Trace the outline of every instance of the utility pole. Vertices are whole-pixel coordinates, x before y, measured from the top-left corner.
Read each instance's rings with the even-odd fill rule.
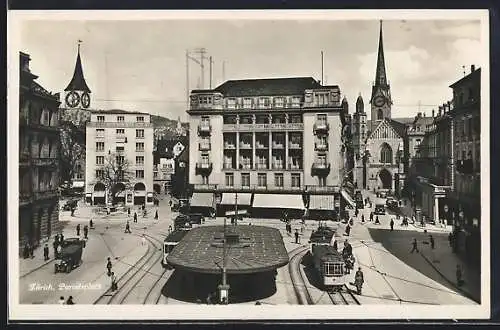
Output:
[[[323,51],[321,51],[321,84],[324,85],[323,77],[324,73],[324,66],[323,55]]]
[[[209,75],[210,73],[209,79],[210,77],[209,82],[209,88],[211,91],[212,87],[212,67],[213,63],[212,56],[210,56],[209,59]]]
[[[203,89],[205,88],[204,81],[204,62],[206,51],[206,49],[204,48],[198,48],[194,50],[194,52],[200,55],[200,59],[199,63],[201,68],[201,88]]]

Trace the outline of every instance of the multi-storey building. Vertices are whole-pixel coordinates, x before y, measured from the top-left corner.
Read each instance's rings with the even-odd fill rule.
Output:
[[[180,174],[175,172],[176,168],[179,169],[178,163],[182,162],[181,157],[184,153],[188,154],[187,148],[188,146],[188,140],[186,136],[179,136],[174,138],[168,139],[157,140],[154,152],[154,190],[157,194],[171,192],[172,182],[176,182],[177,176]],[[187,176],[184,180],[184,187],[187,187]]]
[[[323,86],[312,77],[304,78],[265,79],[228,81],[212,90],[192,90],[190,97],[191,104],[189,109],[190,123],[189,181],[194,187],[193,201],[201,193],[223,193],[215,195],[222,205],[238,204],[260,208],[281,209],[279,208],[304,209],[304,202],[313,208],[316,198],[308,198],[310,194],[329,195],[330,209],[340,210],[340,189],[344,175],[344,151],[341,136],[343,130],[341,117],[342,107],[339,86]]]
[[[85,189],[87,202],[94,204],[104,204],[108,205],[111,192],[115,193],[115,203],[122,203],[128,205],[153,204],[153,126],[150,120],[150,115],[146,113],[117,110],[101,111],[96,110],[91,112],[91,119],[86,128],[86,180]]]
[[[59,177],[59,140],[58,117],[59,95],[50,93],[35,81],[39,77],[31,73],[29,65],[30,55],[20,52],[19,136],[19,241],[21,249],[28,242],[35,246],[39,245],[41,240],[49,238],[53,232],[58,231],[59,207],[58,195]]]

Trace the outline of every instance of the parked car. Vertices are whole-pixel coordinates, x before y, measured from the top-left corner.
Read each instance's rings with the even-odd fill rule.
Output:
[[[399,204],[397,200],[393,198],[389,197],[386,201],[386,207],[390,209],[397,209],[399,206]]]
[[[385,205],[383,204],[376,204],[374,214],[377,215],[385,215],[386,211],[385,213]]]

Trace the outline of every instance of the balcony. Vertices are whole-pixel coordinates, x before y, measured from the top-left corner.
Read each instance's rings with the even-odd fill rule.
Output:
[[[245,132],[262,131],[283,131],[292,130],[299,131],[303,130],[303,123],[276,123],[268,124],[270,123],[260,124],[255,124],[252,123],[248,124],[223,124],[223,130],[227,132],[232,132],[241,131]]]
[[[236,145],[233,141],[233,143],[228,142],[224,142],[224,149],[232,150],[236,149]]]
[[[116,136],[115,139],[116,143],[127,143],[128,141],[127,137],[125,136]]]
[[[153,124],[148,122],[88,122],[86,127],[101,128],[153,128]]]
[[[289,146],[289,149],[302,149],[302,147],[300,143],[292,143],[290,142],[288,146]]]
[[[285,168],[284,164],[278,164],[274,163],[273,165],[272,163],[272,169],[275,170],[284,170]]]
[[[231,163],[227,163],[223,164],[223,170],[236,170],[236,167]]]
[[[251,143],[246,143],[240,142],[240,146],[239,144],[240,149],[252,149],[252,147]]]
[[[263,164],[257,163],[255,166],[256,169],[259,170],[267,170],[269,168],[267,164],[268,163]]]
[[[199,124],[198,129],[198,134],[202,135],[206,134],[210,134],[211,132],[211,127],[210,123],[206,122],[203,122]]]
[[[202,151],[207,151],[211,149],[211,143],[199,143],[199,150]]]
[[[208,175],[212,172],[213,166],[211,162],[209,163],[196,163],[195,169],[196,175],[200,175],[203,174]]]
[[[228,185],[198,184],[194,184],[194,191],[201,192],[237,192],[260,193],[271,193],[292,194],[296,194],[305,191],[304,186],[286,187],[281,186],[252,184],[253,185]]]
[[[239,165],[239,169],[242,170],[251,170],[253,166],[252,165],[251,163],[240,163]]]
[[[293,172],[293,170],[302,171],[302,166],[297,164],[288,164],[287,167],[288,170],[292,170]]]
[[[315,143],[315,151],[328,151],[329,147],[327,143]]]
[[[256,149],[268,149],[268,145],[262,143],[256,142]]]
[[[329,124],[326,122],[316,122],[313,126],[314,131],[317,132],[328,132],[329,130]]]
[[[56,167],[58,164],[58,159],[56,158],[33,158],[32,160],[32,164],[36,166],[45,166]]]
[[[321,176],[323,177],[329,175],[331,167],[331,164],[329,163],[313,163],[311,170],[312,177],[313,176]]]
[[[54,198],[59,196],[59,193],[57,189],[50,189],[49,187],[49,189],[41,191],[34,192],[33,195],[34,199],[36,200],[49,199]]]
[[[284,144],[282,143],[277,143],[273,142],[272,144],[272,148],[275,149],[284,149]]]

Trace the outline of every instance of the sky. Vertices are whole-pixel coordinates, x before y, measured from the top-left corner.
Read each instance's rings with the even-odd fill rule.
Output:
[[[380,20],[259,20],[235,20],[199,20],[111,21],[98,20],[76,21],[32,20],[23,22],[20,33],[20,50],[31,55],[30,65],[32,73],[39,75],[38,82],[51,92],[62,92],[71,79],[75,64],[78,40],[82,40],[81,53],[84,75],[92,94],[91,108],[135,110],[186,121],[186,51],[202,47],[213,60],[212,89],[225,80],[291,77],[313,77],[321,80],[321,51],[324,52],[324,79],[326,84],[339,86],[349,103],[349,112],[353,113],[359,92],[363,96],[368,117],[371,88],[375,75]],[[452,98],[452,91],[449,85],[462,77],[464,69],[469,73],[471,64],[481,67],[480,20],[383,20],[383,32],[387,77],[390,83],[393,102],[392,117],[413,117],[420,111],[430,115],[432,110]],[[199,65],[189,60],[189,89],[201,88],[201,70]],[[207,58],[205,62],[205,88],[209,88],[209,67]],[[200,57],[193,52],[192,57]]]

